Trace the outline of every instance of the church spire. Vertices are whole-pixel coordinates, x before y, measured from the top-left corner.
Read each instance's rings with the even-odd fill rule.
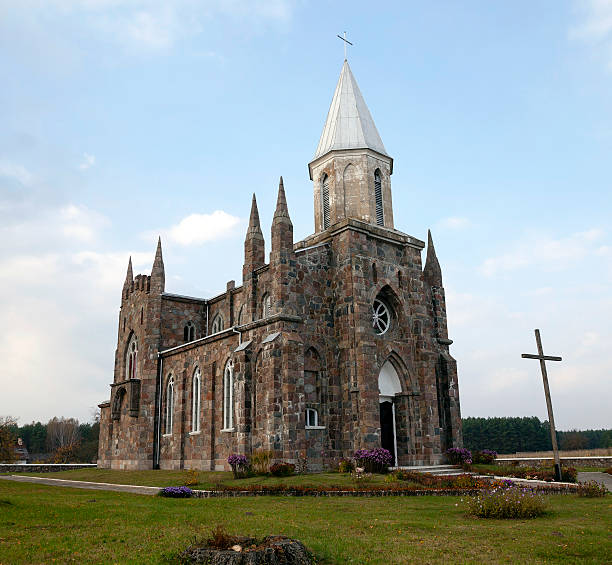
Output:
[[[367,106],[347,61],[345,59],[317,149],[313,158],[313,162],[330,151],[352,149],[369,149],[388,157],[386,150]]]
[[[163,293],[165,288],[165,270],[162,253],[161,237],[159,237],[154,261],[151,273],[151,290],[156,292]]]
[[[428,229],[428,242],[426,259],[426,263],[424,269],[424,277],[427,284],[432,287],[443,287],[441,269],[436,254],[431,233]]]

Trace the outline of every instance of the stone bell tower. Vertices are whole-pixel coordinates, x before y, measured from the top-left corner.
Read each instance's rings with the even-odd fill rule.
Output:
[[[322,232],[344,218],[355,218],[372,224],[393,228],[393,216],[390,177],[393,171],[393,159],[388,155],[369,111],[347,61],[345,59],[314,159],[309,164],[310,179],[314,181],[315,233]]]

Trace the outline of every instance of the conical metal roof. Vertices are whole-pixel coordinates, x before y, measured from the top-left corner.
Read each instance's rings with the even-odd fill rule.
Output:
[[[355,149],[369,148],[384,155],[388,155],[370,113],[347,61],[345,60],[342,69],[318,146],[313,161],[332,150]]]

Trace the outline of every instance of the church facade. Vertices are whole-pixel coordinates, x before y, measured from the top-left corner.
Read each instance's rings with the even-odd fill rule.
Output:
[[[119,469],[228,469],[227,457],[233,453],[248,455],[257,450],[272,450],[276,459],[291,462],[307,460],[310,469],[321,469],[361,448],[385,447],[391,451],[396,465],[422,465],[442,462],[446,449],[462,443],[456,362],[450,355],[441,271],[429,233],[425,266],[421,263],[425,243],[394,228],[391,183],[393,159],[388,155],[349,66],[345,60],[315,156],[308,166],[314,186],[315,234],[295,243],[282,177],[271,230],[271,249],[268,263],[254,195],[245,241],[242,286],[230,281],[224,293],[208,299],[165,293],[165,274],[160,240],[150,275],[133,275],[130,261],[122,292],[114,375],[109,402],[102,402],[98,466]]]

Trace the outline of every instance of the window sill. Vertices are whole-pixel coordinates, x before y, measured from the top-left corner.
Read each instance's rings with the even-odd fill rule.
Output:
[[[305,429],[308,430],[322,430],[326,429],[326,426],[305,426]]]
[[[220,430],[222,432],[234,432],[235,430],[235,428],[225,428]]]
[[[163,434],[162,437],[172,437],[172,433],[165,433],[167,434]]]
[[[199,435],[201,434],[201,430],[197,430],[199,431],[193,431],[189,432],[190,437],[191,436],[194,435]]]

